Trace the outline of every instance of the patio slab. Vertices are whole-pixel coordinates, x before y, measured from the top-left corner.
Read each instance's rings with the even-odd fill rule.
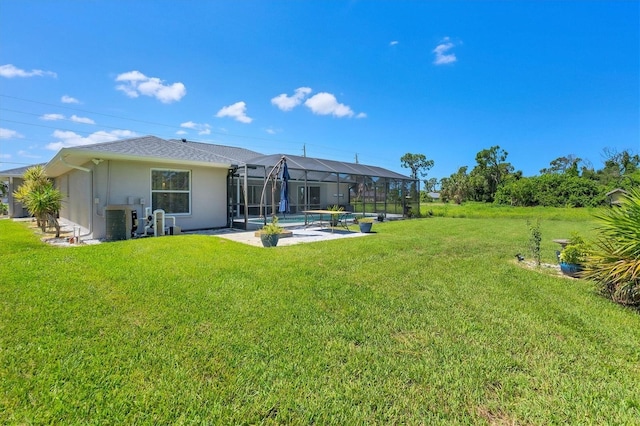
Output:
[[[290,237],[280,239],[278,243],[278,247],[304,243],[310,243],[337,239],[348,238],[361,237],[375,234],[373,233],[366,234],[355,231],[349,231],[336,229],[332,232],[330,228],[310,227],[299,227],[295,228],[286,228],[293,233]],[[261,239],[255,235],[255,231],[247,231],[232,229],[223,229],[219,230],[202,232],[194,232],[192,233],[211,235],[242,243],[258,247],[262,247]]]

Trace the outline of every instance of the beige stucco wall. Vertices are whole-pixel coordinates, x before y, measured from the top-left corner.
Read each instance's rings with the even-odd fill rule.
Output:
[[[344,205],[348,204],[348,184],[342,183],[339,184],[335,183],[327,183],[321,186],[321,194],[322,206],[340,205],[344,206]]]
[[[104,238],[106,230],[104,214],[105,208],[110,205],[127,205],[136,210],[140,221],[138,232],[142,231],[145,207],[151,207],[151,169],[191,170],[191,214],[176,215],[176,225],[186,230],[223,227],[227,225],[226,206],[226,168],[179,166],[161,163],[155,163],[106,160],[96,165],[91,162],[82,165],[93,172],[74,170],[57,178],[58,186],[66,196],[61,213],[62,218],[81,226],[83,233],[93,238]]]
[[[8,209],[9,217],[14,218],[19,218],[28,217],[29,215],[28,211],[24,208],[21,203],[14,198],[13,193],[15,191],[23,184],[24,180],[21,178],[15,177],[11,177],[8,181],[9,184],[7,197],[8,205]]]
[[[56,185],[63,195],[62,206],[60,213],[60,217],[65,220],[81,227],[81,235],[88,235],[91,223],[91,204],[90,206],[91,194],[90,189],[91,177],[90,173],[73,169],[72,171],[55,179]]]

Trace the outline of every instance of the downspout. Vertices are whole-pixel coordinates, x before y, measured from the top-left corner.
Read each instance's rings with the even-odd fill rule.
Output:
[[[93,229],[93,213],[94,183],[94,175],[91,169],[71,164],[65,161],[64,157],[60,157],[60,161],[66,166],[70,168],[90,173],[90,184],[91,192],[89,200],[89,207],[90,205],[89,212],[90,212],[89,217],[89,226],[88,233],[83,235],[79,235],[79,237],[88,236],[92,235]]]
[[[66,160],[62,157],[61,156],[60,160],[64,165],[68,167],[86,172],[91,172],[91,169],[71,164],[65,161]]]

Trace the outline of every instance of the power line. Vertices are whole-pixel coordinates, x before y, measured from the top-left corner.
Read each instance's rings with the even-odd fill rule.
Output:
[[[86,110],[79,108],[67,106],[48,103],[40,101],[32,100],[8,95],[0,94],[0,98],[1,97],[37,104],[58,108],[66,109],[75,111],[119,119],[153,125],[168,127],[172,128],[176,128],[176,126],[167,125],[162,123],[157,123],[149,121],[130,118],[114,115],[102,113]]]
[[[73,111],[137,123],[154,126],[158,126],[177,131],[185,129],[179,126],[156,122],[103,113],[70,106],[55,104],[3,94],[0,94],[0,97],[25,102]],[[210,134],[221,136],[225,139],[230,138],[238,138],[272,143],[276,142],[288,145],[292,147],[304,145],[304,154],[307,155],[307,146],[316,147],[319,153],[325,152],[329,155],[339,152],[352,156],[354,151],[331,147],[319,144],[256,136],[251,136],[217,131],[208,129]],[[2,121],[31,126],[75,132],[84,135],[89,135],[93,132],[79,131],[49,126],[41,124],[29,123],[1,118],[0,121]],[[89,126],[94,126],[98,129],[105,128],[119,130],[123,130],[121,125],[117,127],[93,123],[84,123],[70,119],[65,118],[61,120]],[[0,108],[5,111],[34,116],[39,116],[39,114],[5,108]],[[211,143],[221,143],[219,142],[198,138],[189,137],[189,140],[196,142]],[[367,157],[388,163],[389,159],[367,154]],[[131,131],[137,134],[152,134],[155,132],[141,131],[138,129],[131,129]],[[226,141],[226,145],[234,143]]]
[[[174,130],[181,130],[183,127],[161,123],[137,119],[92,111],[74,107],[64,106],[22,98],[8,95],[0,94],[1,97],[27,102],[48,106],[56,108],[61,108],[71,110],[88,114],[92,114],[112,118],[157,126],[165,127]],[[210,130],[211,133],[223,136],[228,136],[251,139],[262,140],[272,142],[280,142],[294,144],[301,144],[297,141],[289,141],[263,137],[235,134]],[[39,114],[27,113],[36,116]]]

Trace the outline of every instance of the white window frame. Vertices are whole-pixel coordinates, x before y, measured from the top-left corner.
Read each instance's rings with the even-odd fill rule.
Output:
[[[153,206],[153,193],[187,193],[189,197],[188,208],[188,212],[179,213],[171,212],[165,212],[168,214],[175,216],[186,216],[191,215],[192,207],[192,170],[183,169],[165,168],[150,168],[150,205],[154,210],[157,208]],[[188,173],[189,179],[189,190],[153,190],[153,175],[154,171],[167,172],[184,172]]]

